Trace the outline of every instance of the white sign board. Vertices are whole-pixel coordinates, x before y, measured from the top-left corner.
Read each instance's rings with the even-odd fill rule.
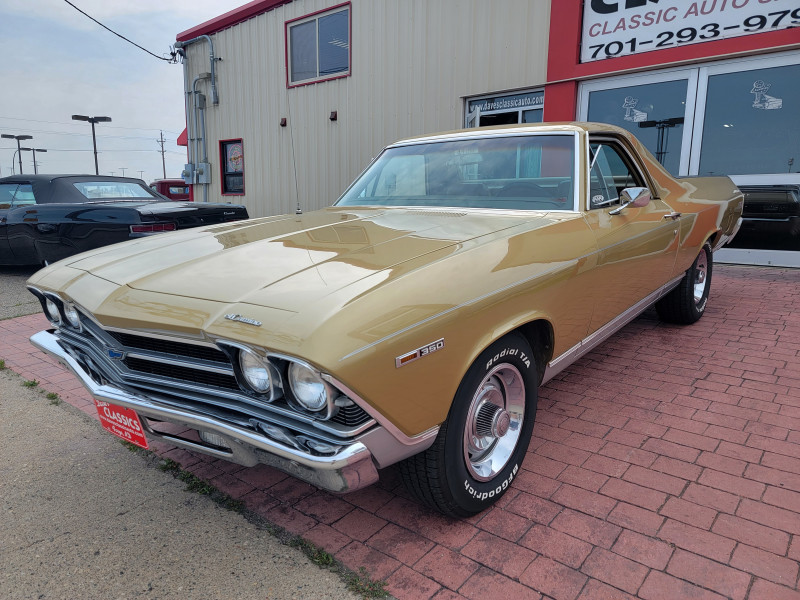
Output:
[[[581,53],[581,63],[662,49],[795,27],[800,27],[800,0],[585,0],[584,6]]]

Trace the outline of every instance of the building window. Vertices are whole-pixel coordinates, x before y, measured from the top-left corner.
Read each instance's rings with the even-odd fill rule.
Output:
[[[509,124],[542,122],[542,118],[544,103],[544,91],[532,91],[509,95],[494,95],[467,99],[465,127],[478,127]]]
[[[350,9],[348,5],[307,16],[287,23],[287,54],[289,86],[301,85],[349,75],[350,71]]]
[[[225,140],[220,142],[222,195],[244,195],[244,159],[242,138],[233,140]]]

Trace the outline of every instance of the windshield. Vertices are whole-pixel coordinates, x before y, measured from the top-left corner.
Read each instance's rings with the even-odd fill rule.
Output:
[[[89,199],[116,199],[120,198],[141,199],[152,199],[157,197],[150,189],[143,185],[133,182],[101,181],[92,181],[88,182],[77,182],[73,184],[83,196]]]
[[[574,135],[549,135],[510,136],[415,144],[387,149],[357,181],[349,188],[338,202],[337,206],[421,206],[531,210],[572,210],[574,182]]]

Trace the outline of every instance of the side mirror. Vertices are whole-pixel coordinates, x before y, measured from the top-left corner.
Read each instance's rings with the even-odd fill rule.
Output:
[[[620,193],[621,206],[613,210],[609,211],[609,214],[614,215],[620,214],[624,209],[630,206],[641,207],[648,205],[651,200],[651,194],[649,188],[643,187],[634,187],[632,188],[626,188]]]

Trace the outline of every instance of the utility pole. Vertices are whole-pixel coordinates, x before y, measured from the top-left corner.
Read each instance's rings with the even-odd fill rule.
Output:
[[[160,144],[161,148],[160,152],[162,156],[162,160],[163,178],[167,179],[166,178],[165,157],[165,151],[164,146],[165,140],[163,136],[163,131],[160,131],[160,139],[156,141]]]
[[[122,177],[125,177],[125,172],[127,169],[126,167],[122,167],[120,168],[122,172]]]
[[[139,173],[139,178],[142,179],[143,179],[143,172],[145,171],[141,170],[136,171]]]
[[[17,143],[19,158],[18,156],[19,162],[20,174],[23,174],[22,165],[20,140],[29,140],[34,137],[30,135],[22,135],[2,134],[1,138],[8,139],[16,139]]]
[[[73,120],[90,122],[92,129],[92,137],[94,153],[95,170],[95,174],[99,175],[95,129],[95,124],[103,122],[111,122],[112,118],[105,116],[97,116],[91,117],[83,115],[72,115]]]

